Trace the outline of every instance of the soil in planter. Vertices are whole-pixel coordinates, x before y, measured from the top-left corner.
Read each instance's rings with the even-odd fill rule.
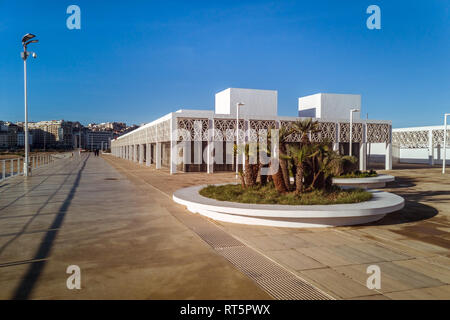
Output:
[[[232,184],[216,186],[210,185],[200,190],[200,195],[222,201],[227,201],[243,203],[264,204],[299,205],[319,205],[342,204],[356,203],[371,200],[372,194],[362,189],[343,189],[336,187],[329,191],[319,190],[315,190],[299,194],[292,192],[281,194],[277,192],[272,183],[269,183],[263,186],[259,185],[245,189],[240,185]]]

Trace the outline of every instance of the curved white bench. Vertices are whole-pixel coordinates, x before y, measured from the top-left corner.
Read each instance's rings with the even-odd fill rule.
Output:
[[[382,218],[388,213],[397,211],[403,208],[405,203],[403,198],[394,194],[380,191],[370,190],[373,194],[372,200],[351,204],[321,205],[282,205],[260,204],[251,204],[221,201],[201,196],[198,192],[207,185],[200,185],[177,190],[173,195],[173,200],[178,203],[186,206],[189,211],[201,214],[215,220],[234,223],[283,227],[301,228],[304,227],[323,227],[361,224],[376,221]]]
[[[333,178],[332,182],[338,186],[347,187],[352,187],[367,188],[365,189],[372,188],[380,188],[385,187],[386,183],[394,181],[396,177],[389,175],[384,174],[380,174],[376,177],[354,178]]]

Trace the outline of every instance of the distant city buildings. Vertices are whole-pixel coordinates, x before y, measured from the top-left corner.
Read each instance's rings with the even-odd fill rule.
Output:
[[[10,122],[8,122],[0,121],[0,148],[9,148],[13,146],[17,145],[17,140],[18,126]]]
[[[112,131],[88,131],[86,137],[86,148],[91,150],[98,149],[102,150],[110,148],[111,142],[114,136]]]
[[[115,138],[121,135],[129,132],[139,127],[135,125],[129,126],[121,122],[109,122],[97,124],[93,123],[85,127],[79,121],[52,120],[47,121],[33,122],[28,122],[29,134],[29,143],[32,148],[39,149],[71,149],[75,148],[94,149],[101,149],[105,150],[110,148],[110,141]],[[24,122],[13,123],[5,121],[0,121],[0,149],[12,149],[23,148],[25,144]]]
[[[25,146],[25,133],[22,131],[21,131],[17,133],[17,147],[22,148]],[[29,145],[33,145],[33,135],[30,133],[28,133],[29,140]]]

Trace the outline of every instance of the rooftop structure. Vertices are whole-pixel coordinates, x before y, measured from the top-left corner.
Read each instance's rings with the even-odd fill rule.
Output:
[[[361,96],[354,94],[340,94],[319,93],[303,97],[298,99],[299,117],[308,117],[322,119],[347,119],[352,108],[361,110]],[[360,112],[355,112],[353,116],[355,120],[360,118]]]
[[[251,89],[229,88],[220,92],[215,95],[215,113],[219,115],[219,114],[236,116],[236,103],[245,103],[240,109],[239,112],[241,116],[277,116],[277,91],[273,90],[259,90]]]

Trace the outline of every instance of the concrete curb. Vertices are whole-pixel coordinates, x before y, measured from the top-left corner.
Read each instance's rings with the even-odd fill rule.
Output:
[[[305,227],[325,227],[362,224],[379,220],[389,213],[400,210],[404,207],[405,202],[403,198],[397,195],[386,192],[371,190],[373,197],[369,201],[351,204],[321,205],[299,205],[295,206],[287,205],[250,204],[222,201],[204,197],[199,194],[199,190],[207,185],[200,185],[177,190],[173,195],[173,200],[178,203],[186,206],[189,211],[203,215],[216,220],[234,223],[271,226],[300,228]]]
[[[385,187],[386,183],[389,182],[395,181],[395,177],[390,175],[383,174],[379,174],[379,175],[375,177],[357,178],[333,178],[333,184],[344,187],[352,187],[367,188],[365,189],[372,188],[380,188]]]

